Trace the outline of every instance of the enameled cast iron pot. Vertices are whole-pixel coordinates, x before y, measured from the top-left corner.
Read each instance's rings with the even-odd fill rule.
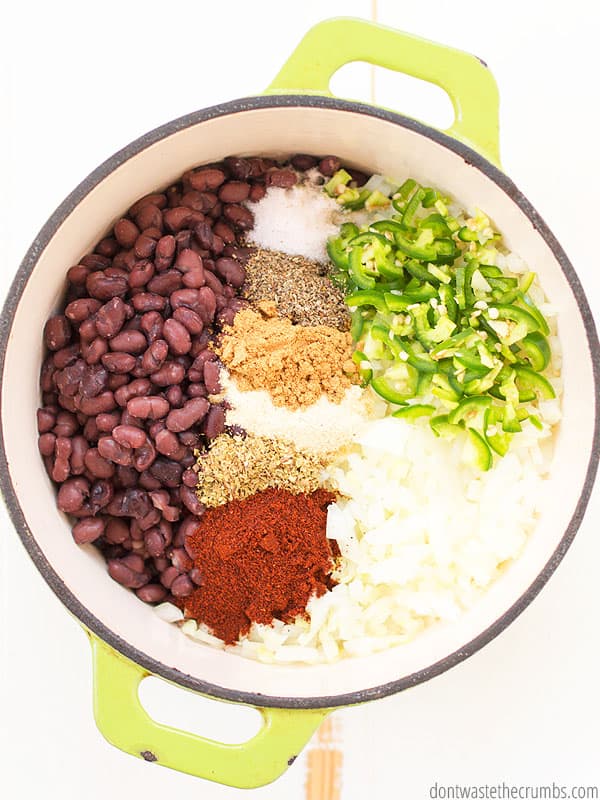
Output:
[[[504,629],[534,598],[559,563],[576,533],[589,497],[598,462],[598,384],[600,352],[593,320],[581,285],[563,250],[529,202],[499,169],[497,84],[484,64],[476,57],[359,20],[327,20],[310,31],[265,94],[199,111],[169,123],[133,142],[98,168],[63,202],[37,236],[17,274],[2,316],[1,477],[4,494],[16,528],[33,561],[55,593],[89,633],[93,648],[95,717],[105,738],[125,751],[188,773],[242,788],[262,785],[281,775],[331,708],[380,698],[429,679],[470,656]],[[156,617],[152,609],[108,577],[103,560],[94,548],[74,545],[67,518],[56,510],[55,494],[38,453],[35,421],[44,321],[60,304],[66,272],[139,197],[173,181],[193,165],[217,161],[230,154],[275,155],[296,153],[337,154],[343,162],[371,172],[411,177],[454,194],[462,204],[483,207],[504,234],[506,243],[536,271],[552,303],[558,307],[564,383],[563,415],[543,515],[524,552],[474,608],[452,624],[435,626],[411,643],[376,655],[317,666],[271,666],[199,645]],[[225,745],[155,723],[142,708],[137,693],[140,681],[149,674],[215,698],[258,706],[265,722],[257,737],[242,745]],[[442,133],[395,112],[331,97],[328,80],[341,65],[364,60],[441,85],[452,99],[456,117],[453,127]]]

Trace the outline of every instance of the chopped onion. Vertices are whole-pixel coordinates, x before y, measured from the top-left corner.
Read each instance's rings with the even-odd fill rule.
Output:
[[[182,611],[171,603],[168,602],[164,602],[155,607],[154,610],[157,616],[163,621],[171,623],[182,621],[184,616]]]
[[[371,191],[371,192],[378,191],[387,197],[390,197],[398,187],[398,183],[393,183],[383,176],[379,174],[373,174],[362,188]]]

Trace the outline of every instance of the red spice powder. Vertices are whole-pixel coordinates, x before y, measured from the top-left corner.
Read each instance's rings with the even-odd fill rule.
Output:
[[[247,633],[252,622],[270,624],[275,617],[289,623],[304,612],[311,596],[323,594],[335,584],[328,576],[335,563],[330,541],[325,536],[327,507],[336,497],[323,489],[310,494],[293,495],[281,489],[270,489],[245,499],[207,510],[194,533],[186,540],[196,566],[201,572],[204,583],[185,600],[185,615],[207,624],[217,636],[230,645]]]

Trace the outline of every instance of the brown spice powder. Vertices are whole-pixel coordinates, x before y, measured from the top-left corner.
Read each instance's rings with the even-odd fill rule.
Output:
[[[276,406],[284,406],[294,409],[311,405],[324,395],[338,404],[351,384],[358,382],[358,373],[352,358],[353,345],[351,335],[328,326],[309,327],[294,325],[287,319],[262,316],[249,308],[237,314],[231,327],[225,329],[222,339],[216,350],[241,390],[268,390]]]
[[[208,452],[197,452],[198,489],[197,494],[201,502],[208,507],[216,507],[235,500],[241,500],[270,488],[279,488],[294,494],[308,494],[319,489],[321,471],[325,465],[325,456],[299,451],[291,443],[250,434],[245,436],[221,434],[213,442]]]
[[[242,292],[247,299],[256,303],[265,300],[271,300],[276,304],[279,315],[290,319],[293,323],[306,326],[319,325],[327,325],[344,331],[350,328],[350,313],[344,301],[344,294],[341,289],[333,285],[329,277],[331,266],[307,259],[302,256],[293,256],[277,251],[257,249],[245,265],[246,277]]]

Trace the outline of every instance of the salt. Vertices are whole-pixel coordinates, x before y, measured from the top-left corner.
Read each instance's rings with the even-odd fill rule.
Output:
[[[340,208],[336,201],[325,194],[319,186],[303,185],[286,189],[277,187],[270,187],[264,197],[256,203],[247,203],[255,218],[253,230],[249,232],[247,238],[248,242],[265,249],[276,250],[292,255],[298,255],[320,262],[328,261],[326,246],[328,238],[338,235],[340,226],[333,221],[340,215]]]

